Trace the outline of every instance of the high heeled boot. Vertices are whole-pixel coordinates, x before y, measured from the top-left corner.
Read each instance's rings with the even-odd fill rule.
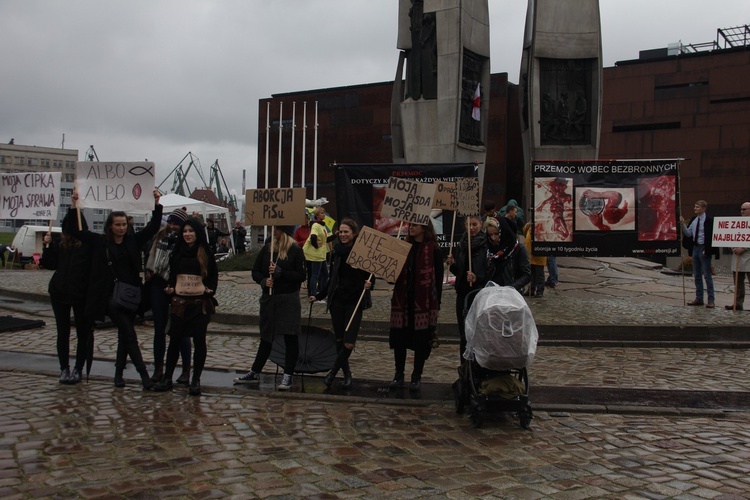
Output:
[[[154,385],[154,383],[149,375],[148,371],[145,365],[146,364],[142,364],[136,368],[141,378],[143,390],[150,390]]]
[[[163,363],[156,363],[154,368],[154,372],[151,377],[152,382],[156,383],[160,381],[163,377],[164,373],[163,368],[164,370],[164,366]]]
[[[116,366],[114,378],[114,386],[117,388],[122,388],[126,385],[123,377],[124,367],[118,366]]]
[[[187,363],[183,363],[182,371],[180,375],[176,381],[178,384],[187,385],[189,384],[190,380],[191,365],[188,361]]]

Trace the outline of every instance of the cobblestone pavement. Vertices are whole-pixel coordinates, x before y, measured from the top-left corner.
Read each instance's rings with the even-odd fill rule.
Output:
[[[371,404],[349,405],[253,395],[236,398],[227,394],[187,398],[176,393],[164,395],[129,389],[116,391],[107,383],[95,381],[73,387],[51,383],[50,378],[35,374],[3,373],[4,388],[0,396],[0,494],[3,498],[116,497],[162,498],[168,496],[199,498],[584,498],[744,498],[750,490],[750,433],[747,419],[742,414],[719,420],[698,417],[632,416],[600,414],[537,413],[530,432],[501,417],[476,430],[446,405],[402,406]]]
[[[600,325],[604,326],[621,325],[644,326],[747,326],[750,317],[748,312],[725,311],[723,306],[732,303],[733,282],[729,273],[715,276],[716,300],[717,308],[685,307],[684,302],[694,298],[692,277],[665,273],[657,266],[646,261],[617,258],[558,258],[561,282],[556,289],[548,289],[543,299],[528,299],[536,322],[541,327],[548,325]],[[219,303],[216,318],[228,323],[257,324],[259,286],[252,282],[249,271],[221,273],[217,296]],[[0,294],[23,296],[46,297],[51,271],[15,271],[3,270],[0,282]],[[381,282],[376,287],[373,299],[373,308],[364,312],[363,329],[385,328],[390,312],[390,286]],[[456,321],[455,295],[451,286],[445,286],[440,321],[442,331],[454,333]],[[322,304],[312,307],[312,318],[325,321],[328,317]],[[303,306],[303,314],[307,320],[310,309]]]
[[[46,369],[33,365],[11,368],[0,363],[4,389],[0,394],[0,498],[117,497],[270,498],[750,498],[750,412],[685,411],[679,415],[628,408],[621,414],[535,409],[531,430],[521,430],[516,419],[506,414],[491,415],[483,428],[476,430],[448,399],[378,401],[327,394],[301,394],[298,381],[290,394],[208,385],[200,398],[187,397],[183,388],[167,394],[143,392],[134,384],[116,391],[110,383],[117,336],[112,328],[98,329],[94,365],[107,375],[73,387],[57,384],[54,320],[47,305],[38,303],[26,311],[4,309],[0,300],[0,313],[46,320],[44,328],[0,334],[0,353],[17,353],[22,362],[31,354],[44,356]],[[570,347],[540,344],[530,372],[532,403],[534,386],[750,392],[746,348],[669,347]],[[577,325],[629,325],[746,326],[746,313],[682,307],[681,279],[625,263],[581,260],[560,270],[565,283],[531,305],[538,323]],[[207,369],[232,372],[246,370],[258,346],[252,323],[257,291],[242,272],[223,275],[219,298],[227,314],[237,314],[244,324],[210,324]],[[392,353],[382,341],[360,341],[351,359],[355,380],[388,381],[392,374]],[[0,295],[44,299],[49,272],[2,272]],[[456,377],[458,346],[448,342],[432,352],[423,378],[426,384],[450,384]],[[136,328],[146,360],[152,360],[150,325]],[[388,290],[380,290],[369,316],[382,319],[388,304]],[[718,304],[729,303],[728,277],[717,280]],[[450,326],[450,306],[440,318]]]

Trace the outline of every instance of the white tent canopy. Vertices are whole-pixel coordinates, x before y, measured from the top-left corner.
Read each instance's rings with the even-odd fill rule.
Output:
[[[169,193],[160,197],[159,203],[163,206],[163,213],[165,217],[169,215],[172,210],[179,208],[185,210],[189,216],[194,212],[200,213],[205,221],[209,215],[223,214],[226,219],[228,228],[231,233],[232,227],[230,221],[230,216],[229,209],[224,207],[219,206],[173,193]],[[148,215],[150,211],[128,211],[129,215]],[[229,237],[231,246],[234,247],[234,239]]]

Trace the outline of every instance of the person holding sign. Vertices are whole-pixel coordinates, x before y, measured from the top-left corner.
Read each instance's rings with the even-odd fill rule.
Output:
[[[734,304],[725,306],[725,310],[743,310],[745,294],[745,276],[748,276],[748,283],[750,283],[750,252],[747,248],[739,247],[734,247],[732,250],[732,269],[736,274],[736,299]],[[744,202],[741,206],[741,216],[746,217],[750,217],[750,202]]]
[[[85,313],[86,299],[92,255],[92,246],[83,243],[71,234],[72,227],[77,225],[77,214],[73,206],[62,221],[62,238],[53,241],[50,233],[46,234],[43,241],[44,247],[40,264],[47,269],[55,271],[50,281],[48,290],[57,328],[57,352],[61,370],[59,383],[72,385],[80,382],[83,369],[91,343],[92,326]],[[69,364],[70,323],[71,309],[74,313],[77,342],[75,365],[71,373]],[[82,227],[87,228],[86,220],[82,217]]]
[[[487,243],[486,236],[482,229],[482,222],[480,216],[466,216],[466,232],[459,243],[455,258],[451,253],[448,257],[447,262],[450,267],[450,271],[456,276],[455,288],[456,292],[456,317],[459,318],[458,325],[460,337],[460,358],[462,363],[466,344],[464,317],[465,300],[470,291],[483,287],[487,279]]]
[[[187,212],[177,207],[168,216],[166,225],[161,229],[154,238],[147,256],[145,277],[146,281],[145,287],[151,287],[148,296],[150,297],[154,328],[153,349],[154,365],[153,382],[159,382],[164,376],[164,363],[167,346],[166,339],[166,333],[169,317],[171,298],[165,291],[170,275],[170,259],[183,225],[188,218]],[[182,373],[178,379],[178,383],[189,384],[189,378],[191,366],[191,346],[190,339],[186,337],[181,348],[181,353],[183,362]]]
[[[82,230],[75,224],[71,233],[86,244],[93,245],[92,264],[86,303],[86,316],[93,320],[103,320],[105,315],[109,316],[118,329],[118,338],[114,382],[115,387],[121,388],[125,386],[123,375],[127,359],[129,355],[140,376],[144,389],[150,389],[153,385],[142,356],[134,326],[136,310],[127,308],[116,301],[114,295],[115,285],[118,281],[132,287],[141,287],[142,258],[140,249],[153,238],[160,228],[163,208],[159,202],[160,196],[158,189],[153,189],[155,205],[150,222],[141,230],[131,235],[127,233],[128,229],[127,214],[122,211],[112,211],[106,220],[104,236],[86,230]],[[78,193],[74,191],[73,200],[78,201]]]
[[[389,343],[394,352],[395,376],[388,388],[395,390],[403,388],[407,349],[414,350],[414,365],[411,377],[410,391],[419,391],[421,387],[421,379],[425,363],[431,353],[431,344],[436,330],[442,295],[443,269],[442,255],[432,223],[428,220],[428,225],[409,224],[406,241],[412,245],[407,260],[396,281],[391,302],[391,313]]]
[[[299,349],[300,320],[301,316],[300,287],[306,276],[303,252],[292,238],[294,226],[274,227],[273,237],[260,251],[255,261],[252,271],[253,279],[263,288],[260,300],[259,323],[261,340],[251,370],[246,374],[233,380],[235,384],[259,384],[260,374],[271,353],[275,335],[284,335],[285,353],[284,376],[277,389],[283,391],[291,389],[293,373],[296,367]]]
[[[327,307],[331,315],[333,330],[336,338],[337,358],[324,380],[326,387],[331,387],[339,370],[343,369],[344,379],[342,387],[346,389],[352,388],[352,375],[348,360],[354,348],[361,322],[363,311],[371,303],[370,290],[372,285],[368,272],[351,267],[347,261],[359,232],[359,228],[356,222],[349,218],[344,218],[339,225],[338,238],[333,247],[333,263],[328,283],[318,294],[309,296],[311,302],[327,297]],[[360,299],[363,290],[367,290],[362,301]]]
[[[193,365],[193,373],[189,388],[189,394],[194,396],[201,395],[200,381],[207,355],[206,333],[208,325],[217,303],[214,297],[218,283],[218,269],[210,247],[200,222],[194,219],[189,219],[184,222],[170,259],[169,281],[164,291],[172,296],[169,333],[170,339],[166,360],[165,376],[153,387],[156,392],[166,392],[173,388],[172,378],[180,355],[181,348],[187,338],[192,338],[194,346]]]

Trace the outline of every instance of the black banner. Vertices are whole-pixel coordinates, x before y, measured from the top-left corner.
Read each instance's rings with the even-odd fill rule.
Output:
[[[438,181],[453,182],[462,177],[478,177],[478,166],[473,163],[462,163],[460,164],[337,164],[335,173],[337,214],[339,221],[344,217],[350,217],[361,225],[366,225],[384,233],[396,235],[401,224],[399,220],[380,216],[387,183],[390,176],[430,183]],[[441,247],[449,246],[454,212],[450,211],[433,210],[431,219],[436,231]],[[455,232],[454,245],[464,231],[463,227],[456,227]],[[402,229],[402,236],[407,233]]]
[[[534,231],[533,253],[539,255],[632,257],[657,255],[674,256],[679,254],[678,214],[679,160],[619,160],[615,161],[537,161],[532,164],[533,189],[532,196]]]

